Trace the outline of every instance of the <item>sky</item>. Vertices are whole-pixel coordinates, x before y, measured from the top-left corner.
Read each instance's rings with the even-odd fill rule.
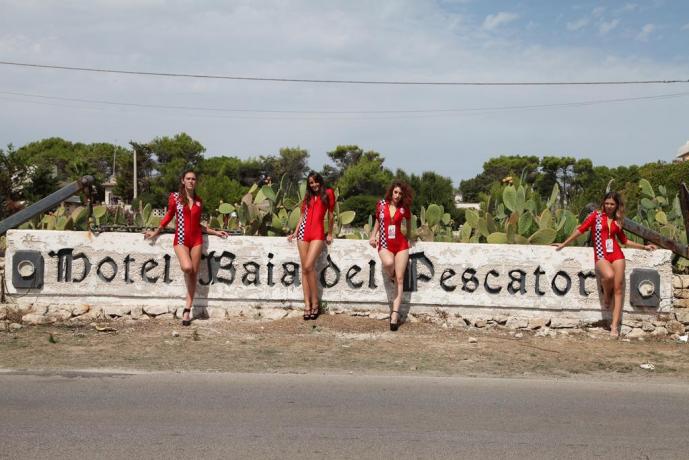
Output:
[[[434,171],[451,178],[456,184],[481,172],[484,161],[499,155],[552,155],[591,159],[595,165],[613,166],[672,160],[689,137],[686,110],[689,94],[689,2],[677,0],[610,1],[370,0],[329,1],[305,0],[188,1],[182,0],[0,0],[0,61],[5,62],[160,73],[298,79],[419,82],[567,82],[684,80],[676,84],[486,86],[311,83],[170,77],[50,69],[0,64],[0,149],[11,143],[16,147],[55,135],[74,142],[110,142],[121,146],[185,132],[206,146],[206,156],[229,155],[243,158],[277,154],[282,147],[300,147],[310,151],[309,165],[319,170],[337,145],[355,145],[382,153],[387,167],[413,173]]]

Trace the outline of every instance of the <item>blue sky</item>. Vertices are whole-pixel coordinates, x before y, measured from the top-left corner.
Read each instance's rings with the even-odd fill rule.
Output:
[[[254,0],[221,1],[147,0],[0,0],[0,61],[161,72],[322,79],[444,81],[572,81],[689,79],[689,3],[680,1],[601,2],[429,0],[368,1]],[[606,165],[637,164],[658,160],[671,161],[689,136],[686,114],[689,85],[498,87],[332,85],[149,77],[34,69],[0,65],[0,145],[20,145],[54,135],[81,142],[143,143],[153,138],[185,131],[206,146],[208,155],[252,156],[274,154],[283,146],[300,146],[310,151],[312,167],[321,168],[328,151],[340,144],[354,144],[383,153],[388,167],[418,173],[430,169],[451,177],[455,183],[478,174],[487,158],[503,154],[568,155]]]
[[[653,58],[686,60],[686,49],[689,27],[689,3],[681,1],[609,1],[605,2],[511,1],[457,2],[449,0],[439,2],[449,13],[463,15],[475,26],[492,26],[496,29],[501,28],[505,35],[521,42],[525,46],[551,45],[577,47],[590,47],[609,52]]]

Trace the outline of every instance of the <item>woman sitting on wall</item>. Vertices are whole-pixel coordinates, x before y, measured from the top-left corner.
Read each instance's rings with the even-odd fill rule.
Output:
[[[301,207],[301,213],[299,223],[294,232],[286,238],[291,242],[296,236],[301,265],[302,283],[305,304],[303,318],[305,320],[318,318],[320,311],[320,305],[318,295],[318,287],[315,269],[316,261],[323,249],[325,244],[331,244],[333,239],[333,214],[335,203],[335,196],[332,189],[326,187],[322,176],[315,171],[311,171],[307,178],[306,192]],[[328,233],[326,234],[324,228],[324,219],[327,212],[328,216]]]
[[[628,240],[622,228],[622,223],[624,219],[624,205],[620,196],[617,192],[610,192],[606,194],[599,210],[593,211],[579,227],[562,243],[556,245],[559,251],[581,235],[587,230],[591,228],[595,266],[603,291],[604,305],[609,309],[613,303],[611,326],[611,337],[619,338],[619,324],[621,318],[625,269],[625,257],[617,241],[631,248],[650,250],[656,249],[656,245],[650,244],[644,245]]]
[[[147,231],[144,235],[144,239],[155,239],[175,215],[176,219],[176,227],[173,245],[174,250],[184,274],[187,293],[185,306],[183,312],[182,326],[187,326],[191,325],[191,310],[196,289],[203,244],[203,232],[224,238],[228,236],[226,232],[212,229],[201,224],[202,206],[202,200],[195,192],[197,177],[193,170],[186,170],[181,176],[179,190],[170,194],[168,202],[168,211],[161,221],[159,228],[153,231]]]
[[[373,248],[377,246],[384,272],[395,282],[396,294],[393,300],[390,317],[390,330],[395,331],[399,328],[400,317],[399,313],[403,292],[403,279],[409,258],[409,242],[401,230],[402,221],[406,220],[407,235],[411,235],[411,203],[413,196],[412,188],[403,181],[394,181],[389,187],[383,200],[378,202],[376,208],[376,218],[369,243]]]

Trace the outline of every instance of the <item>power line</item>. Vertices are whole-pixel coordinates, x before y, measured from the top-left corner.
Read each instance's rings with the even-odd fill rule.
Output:
[[[277,114],[284,115],[408,115],[450,114],[492,112],[577,107],[626,102],[662,100],[689,96],[689,92],[685,92],[624,98],[603,99],[531,105],[496,106],[458,108],[365,110],[341,110],[337,111],[327,110],[288,110],[210,107],[178,105],[147,104],[95,99],[77,98],[0,90],[0,95],[6,95],[54,101],[93,104],[124,107],[145,108],[223,113]]]
[[[85,67],[81,67],[0,61],[0,65],[85,72],[118,74],[144,76],[211,79],[294,83],[344,84],[365,85],[429,86],[573,86],[596,85],[631,85],[654,84],[674,84],[689,83],[689,79],[646,80],[592,81],[555,81],[551,82],[543,81],[490,82],[484,81],[412,81],[390,80],[347,80],[325,79],[306,79],[271,77],[241,76],[197,74],[152,72]]]

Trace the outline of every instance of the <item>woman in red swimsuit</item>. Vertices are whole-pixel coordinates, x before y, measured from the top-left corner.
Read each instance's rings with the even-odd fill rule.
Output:
[[[399,324],[399,313],[403,292],[403,279],[409,258],[409,242],[401,230],[402,221],[406,220],[407,235],[411,235],[411,213],[410,209],[413,193],[409,185],[401,181],[396,181],[391,184],[386,193],[385,198],[377,203],[376,210],[376,218],[369,242],[373,247],[377,247],[384,271],[396,285],[396,295],[393,301],[390,319],[390,330],[397,331]]]
[[[557,246],[556,250],[560,250],[566,246],[585,232],[590,228],[593,245],[595,266],[603,289],[604,305],[609,309],[614,298],[611,325],[611,337],[619,338],[619,325],[621,316],[625,267],[625,257],[618,242],[632,248],[650,250],[656,249],[656,245],[650,244],[644,245],[628,240],[622,228],[622,223],[624,219],[624,206],[620,195],[616,192],[609,192],[605,196],[600,210],[593,211],[579,227],[562,243]]]
[[[318,288],[315,269],[315,264],[325,244],[331,244],[333,238],[332,234],[334,221],[333,214],[335,203],[335,196],[332,188],[326,188],[322,176],[312,170],[307,177],[307,188],[301,207],[301,214],[299,222],[294,232],[287,237],[290,242],[296,237],[298,241],[298,249],[301,263],[302,283],[305,306],[303,316],[304,320],[311,319],[315,320],[319,315],[320,306],[318,296]],[[324,229],[324,219],[327,212],[329,227],[327,235]]]
[[[202,251],[203,237],[203,232],[224,238],[229,235],[224,231],[217,231],[201,224],[202,200],[195,192],[197,178],[195,172],[190,169],[182,173],[179,190],[170,194],[168,202],[168,211],[161,221],[159,228],[153,231],[147,231],[144,235],[145,239],[155,239],[171,220],[176,216],[176,227],[173,246],[181,268],[184,273],[187,292],[186,303],[184,308],[182,326],[189,326],[191,322],[191,310],[195,293]]]

